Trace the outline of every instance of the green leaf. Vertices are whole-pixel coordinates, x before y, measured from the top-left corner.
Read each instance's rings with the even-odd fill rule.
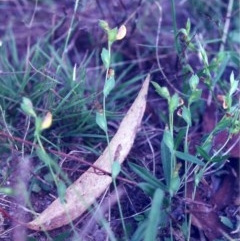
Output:
[[[111,28],[108,32],[108,40],[110,43],[111,45],[115,40],[116,42],[116,38],[118,31],[118,29],[116,28],[112,29]]]
[[[134,233],[131,239],[131,241],[136,241],[143,240],[144,236],[144,233],[146,229],[148,222],[148,220],[143,220],[145,221],[141,222],[137,228],[137,229]]]
[[[104,88],[103,91],[104,96],[107,97],[112,90],[115,86],[115,80],[114,76],[110,76],[105,82]]]
[[[66,190],[67,188],[65,183],[61,180],[59,180],[57,186],[57,190],[59,198],[61,203],[64,203],[65,201]]]
[[[174,148],[175,150],[179,149],[179,146],[183,143],[186,133],[186,128],[182,128],[178,131],[177,135],[174,140]]]
[[[170,183],[169,192],[172,197],[179,189],[181,181],[179,175],[179,171],[182,165],[180,162],[176,164],[173,171]]]
[[[121,170],[121,166],[119,162],[120,161],[115,160],[112,165],[112,178],[115,179],[116,179],[119,174]]]
[[[213,140],[213,136],[214,135],[210,134],[201,146],[201,148],[207,152],[208,153],[212,148]]]
[[[101,58],[104,65],[106,69],[109,69],[110,65],[110,60],[111,62],[110,58],[110,54],[109,51],[105,48],[103,48],[101,54]]]
[[[170,187],[171,173],[172,173],[171,166],[171,155],[172,155],[168,147],[165,143],[163,139],[161,142],[161,159],[163,168],[164,178],[166,182],[166,184],[168,188]]]
[[[14,195],[14,190],[12,188],[6,187],[0,187],[0,194],[9,195],[9,196]]]
[[[29,115],[35,118],[37,117],[37,116],[33,108],[33,104],[32,104],[31,100],[25,97],[23,97],[21,105],[21,109],[25,112],[25,114]]]
[[[104,30],[107,32],[108,32],[110,28],[109,27],[108,23],[104,20],[99,20],[99,26]]]
[[[200,169],[200,170],[195,176],[194,181],[196,188],[198,186],[204,174],[204,169]]]
[[[195,46],[192,42],[188,42],[188,44],[187,48],[192,51],[196,51],[196,47]],[[194,70],[191,68],[191,73],[194,73]],[[192,40],[190,39],[189,39],[190,41]],[[191,65],[189,66],[191,67]]]
[[[183,66],[183,73],[192,73],[193,75],[194,71],[191,66],[192,65],[186,64]],[[191,44],[187,46],[189,47],[188,48],[192,45]]]
[[[234,72],[232,71],[230,75],[230,84],[232,85],[235,81]]]
[[[155,188],[160,188],[164,191],[167,191],[167,189],[165,185],[163,184],[155,177],[145,168],[141,167],[140,166],[130,162],[128,163],[131,169],[140,177],[150,185],[151,185]]]
[[[169,149],[169,150],[171,153],[174,149],[174,141],[172,136],[170,132],[170,131],[165,129],[164,132],[163,136],[163,140],[166,145]]]
[[[189,17],[186,24],[186,29],[188,36],[190,33],[191,27],[191,23]]]
[[[202,147],[198,146],[196,146],[197,153],[201,155],[206,161],[210,161],[211,158],[208,154]]]
[[[138,185],[149,197],[153,197],[154,191],[155,193],[156,188],[154,187],[150,184],[146,182],[140,182],[142,183],[138,183]]]
[[[214,129],[212,133],[215,135],[216,134],[220,131],[226,130],[228,126],[229,127],[230,127],[232,123],[232,119],[224,116],[217,124]]]
[[[234,225],[233,227],[233,224],[229,218],[224,216],[219,216],[222,223],[226,226],[231,229],[233,229]]]
[[[179,105],[179,99],[178,94],[175,93],[170,99],[169,106],[169,112],[172,113],[176,110]]]
[[[164,196],[164,192],[160,189],[157,189],[154,194],[153,201],[152,199],[152,204],[150,212],[146,229],[144,237],[144,241],[155,241],[157,236],[158,230],[158,225],[159,225],[161,209],[163,201]]]
[[[232,72],[230,76],[230,87],[231,85],[229,93],[230,96],[234,95],[232,94],[235,93],[238,87],[238,85],[239,81],[236,81],[234,77],[234,73]]]
[[[54,162],[50,156],[43,150],[40,148],[36,148],[36,153],[39,159],[43,161],[47,166],[49,166],[53,165],[53,161]]]
[[[171,179],[170,183],[169,192],[172,197],[179,189],[180,183],[180,179],[178,173],[176,176]]]
[[[229,94],[231,96],[235,93],[238,88],[239,81],[234,81],[231,86]]]
[[[197,88],[199,81],[199,77],[195,74],[193,75],[192,75],[189,81],[189,84],[192,91],[195,91]]]
[[[179,30],[177,35],[181,34],[180,33],[184,35],[185,38],[187,38],[188,34],[186,29],[183,28],[179,29]]]
[[[197,164],[201,166],[204,166],[204,164],[201,160],[194,156],[190,154],[181,152],[179,151],[175,151],[175,155],[180,159],[186,161],[188,161],[192,163]]]
[[[36,117],[35,120],[35,130],[34,135],[35,137],[39,135],[40,135],[40,134],[42,130],[41,131],[42,119],[40,117]]]
[[[221,162],[227,160],[229,157],[229,155],[219,155],[221,156],[216,156],[212,158],[211,159],[212,162]]]
[[[220,63],[220,67],[219,65],[217,69],[215,68],[216,75],[212,81],[213,85],[214,87],[218,81],[221,80],[221,77],[225,71],[227,66],[228,66],[229,62],[231,57],[229,56],[231,55],[226,52],[224,52],[224,57],[222,61]]]
[[[197,101],[200,100],[202,94],[202,90],[198,89],[197,89],[191,93],[189,100],[189,104],[193,104],[192,103]]]
[[[107,124],[105,116],[102,114],[104,113],[98,112],[96,114],[96,122],[99,127],[105,132],[107,132]]]
[[[162,97],[168,100],[170,99],[170,95],[168,90],[167,87],[162,87],[157,83],[153,81],[150,82],[153,84],[153,85],[157,93]]]
[[[62,172],[61,169],[55,160],[53,159],[52,158],[46,151],[41,149],[42,148],[37,147],[36,149],[36,153],[40,160],[43,161],[46,166],[53,168],[53,171],[54,169],[56,173],[61,173],[61,177],[63,178],[67,178],[63,175],[65,174],[60,172]],[[53,181],[56,178],[49,173],[47,174],[51,175]]]
[[[199,47],[200,53],[202,57],[205,67],[209,66],[209,63],[207,54],[205,50],[201,44],[202,43],[198,42],[199,43]]]
[[[191,126],[192,125],[191,118],[191,113],[189,109],[184,106],[183,107],[182,112],[182,116],[185,121],[187,124],[187,125]]]

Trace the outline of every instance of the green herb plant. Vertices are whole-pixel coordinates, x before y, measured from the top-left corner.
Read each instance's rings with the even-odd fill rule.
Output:
[[[42,131],[50,127],[52,123],[52,116],[51,111],[47,113],[44,118],[38,117],[33,107],[31,100],[23,96],[23,100],[21,106],[22,110],[28,115],[34,118],[35,127],[34,136],[35,139],[33,143],[36,143],[40,146],[36,148],[36,152],[38,156],[46,165],[49,169],[53,179],[58,191],[59,196],[62,201],[64,201],[64,197],[66,189],[66,185],[65,182],[58,178],[59,173],[60,169],[57,163],[48,155],[43,146],[41,139],[41,135]]]
[[[186,68],[190,70],[191,76],[184,82],[185,90],[184,95],[180,97],[178,93],[171,94],[168,88],[160,85],[154,81],[151,81],[157,93],[167,102],[168,110],[168,116],[166,125],[160,145],[161,159],[163,170],[163,181],[158,180],[152,173],[136,164],[130,163],[130,168],[145,181],[138,184],[140,188],[152,198],[152,205],[149,211],[146,211],[148,218],[143,222],[139,226],[134,235],[132,240],[141,240],[149,231],[148,224],[152,226],[151,233],[156,235],[150,239],[145,238],[144,240],[155,240],[157,236],[156,231],[157,227],[166,228],[169,222],[171,235],[169,240],[173,240],[173,225],[171,217],[173,199],[184,189],[184,197],[187,198],[187,184],[192,177],[194,181],[194,189],[192,195],[193,201],[200,182],[209,169],[216,169],[228,159],[228,151],[223,151],[233,136],[240,133],[239,122],[240,114],[239,110],[240,108],[238,100],[234,97],[238,93],[239,81],[235,79],[233,72],[231,73],[229,84],[221,78],[226,66],[236,57],[229,52],[223,52],[217,53],[216,57],[209,61],[207,53],[202,45],[198,42],[194,43],[190,34],[191,24],[189,19],[185,29],[176,30],[175,33],[184,35],[189,47],[190,51],[198,52],[202,59],[203,68],[194,74],[190,65]],[[208,97],[221,103],[222,107],[223,116],[219,121],[211,132],[206,134],[199,144],[195,149],[195,153],[190,153],[190,149],[189,134],[195,118],[194,110],[200,110],[204,108],[205,104],[202,96],[203,88],[208,88],[210,95]],[[221,147],[217,149],[213,146],[212,142],[216,135],[223,130],[227,131],[228,137]],[[188,219],[186,218],[182,225],[177,224],[184,235],[186,240],[190,240],[191,226],[191,214]],[[150,221],[154,212],[157,215],[161,214],[157,220],[158,226],[153,225]],[[215,87],[224,86],[223,91],[226,94],[220,95],[215,94]],[[155,200],[157,193],[159,199],[157,208],[155,205]],[[200,78],[204,79],[204,87],[200,82]],[[186,61],[184,66],[186,67]]]
[[[125,37],[126,33],[126,28],[123,24],[119,29],[115,28],[111,29],[106,21],[100,19],[99,26],[106,32],[107,36],[107,49],[103,48],[101,53],[101,57],[106,73],[105,77],[105,81],[103,91],[103,109],[98,111],[96,114],[96,122],[98,125],[105,133],[108,146],[110,142],[109,140],[107,120],[106,115],[106,99],[109,95],[112,90],[115,86],[115,76],[114,71],[111,67],[112,60],[111,59],[111,49],[112,45],[115,41],[120,40]],[[118,206],[121,219],[124,233],[126,241],[128,238],[127,230],[125,224],[121,206],[117,189],[116,179],[122,169],[118,160],[114,160],[113,153],[111,153],[111,149],[109,147],[109,160],[112,166],[112,174],[113,184],[116,191],[118,202]]]

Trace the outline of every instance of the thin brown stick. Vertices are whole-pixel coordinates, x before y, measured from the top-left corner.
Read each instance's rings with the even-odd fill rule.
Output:
[[[72,160],[78,161],[81,163],[85,164],[89,167],[90,167],[94,168],[95,172],[99,173],[99,175],[106,175],[111,176],[111,173],[108,172],[99,167],[96,166],[90,163],[82,158],[71,155],[68,154],[60,151],[57,151],[49,149],[48,152],[49,152],[58,156]],[[39,147],[38,145],[26,140],[24,140],[18,137],[10,135],[7,133],[0,131],[0,136],[22,143],[26,145],[32,146],[36,148]],[[121,177],[117,177],[117,179],[125,182],[136,186],[137,184],[137,183],[128,179]]]

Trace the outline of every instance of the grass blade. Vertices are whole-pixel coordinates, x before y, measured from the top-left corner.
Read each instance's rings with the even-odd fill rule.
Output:
[[[157,236],[157,232],[158,226],[160,219],[161,208],[163,201],[164,196],[164,192],[160,189],[157,189],[155,192],[152,202],[152,206],[150,211],[149,218],[145,234],[144,241],[155,241]]]

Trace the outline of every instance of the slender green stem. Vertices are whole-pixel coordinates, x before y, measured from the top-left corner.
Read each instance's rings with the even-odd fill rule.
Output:
[[[103,99],[103,113],[105,124],[106,122],[107,123],[106,112],[106,97],[104,94]],[[111,44],[108,40],[108,52],[109,56],[108,56],[111,63]],[[109,146],[110,142],[108,132],[108,128],[107,124],[106,125],[106,138],[108,146]],[[108,80],[108,76],[109,68],[106,69],[105,82]],[[108,148],[109,150],[109,156],[111,164],[113,162],[110,148]]]
[[[190,126],[191,125],[187,124],[185,136],[184,145],[184,152],[187,153],[188,153],[188,135]],[[188,162],[185,162],[185,198],[187,194],[187,175],[189,168]],[[190,111],[190,107],[188,103],[187,109],[188,107],[189,112]],[[185,208],[186,210],[186,205]]]
[[[116,194],[118,206],[119,211],[122,225],[125,236],[125,240],[129,240],[128,237],[126,226],[125,224],[122,210],[119,196],[117,188],[116,179],[113,179],[113,182],[114,188],[116,192]]]
[[[49,161],[47,164],[47,165],[49,169],[54,181],[56,186],[58,186],[58,182],[57,181],[56,176],[53,170],[52,165]],[[43,146],[41,141],[39,133],[38,135],[37,133],[36,138],[38,143],[42,151],[46,153],[46,152]]]
[[[174,139],[173,124],[173,113],[169,111],[169,128],[172,138],[173,139]],[[172,152],[171,157],[171,179],[173,178],[173,174],[176,166],[176,158],[174,154]]]
[[[184,152],[187,153],[188,153],[188,138],[189,128],[190,128],[189,124],[187,124],[185,136],[184,145]],[[184,193],[186,199],[187,196],[187,175],[189,167],[187,160],[185,163],[185,178]],[[189,215],[188,229],[186,230],[188,230],[187,235],[187,241],[189,241],[191,228],[191,215]],[[187,206],[185,202],[185,208],[184,206],[185,212],[186,213]],[[189,111],[190,109],[189,103],[187,107],[188,109]],[[192,196],[195,196],[195,187],[194,190],[194,195]]]
[[[104,120],[106,124],[106,131],[105,133],[108,146],[109,155],[109,159],[110,161],[112,165],[114,161],[112,155],[110,148],[110,142],[108,132],[107,122],[106,111],[106,97],[104,94],[103,99],[103,114]],[[120,214],[122,225],[125,236],[125,239],[128,240],[128,238],[126,226],[125,224],[122,210],[119,196],[117,188],[116,180],[114,178],[113,181],[114,188],[116,191],[117,200],[119,212]],[[108,41],[108,52],[109,56],[108,56],[110,63],[111,61],[111,48],[112,42]],[[107,80],[108,82],[108,75],[110,67],[110,65],[106,70],[105,80],[105,84]]]
[[[192,217],[190,213],[189,215],[188,226],[187,241],[190,241],[191,227],[191,221]],[[192,196],[192,200],[195,200],[196,190],[197,186],[196,188],[196,185],[194,185],[194,188]]]
[[[190,128],[189,124],[187,124],[185,136],[184,145],[184,152],[187,153],[188,153],[188,138],[189,128]],[[187,107],[190,113],[190,107],[188,104],[188,107]]]
[[[173,150],[171,150],[171,164],[170,185],[171,187],[171,183],[174,177],[174,172],[176,164],[176,158],[174,152],[173,154]],[[173,126],[173,111],[172,113],[169,109],[169,128],[172,138],[173,139],[174,139]],[[169,196],[169,202],[170,204],[169,209],[170,214],[171,212],[172,207],[171,205],[172,201],[172,197],[173,193],[170,195]],[[170,240],[173,241],[173,238],[172,229],[169,230],[171,230],[170,233]],[[172,228],[172,221],[170,217],[170,228]]]
[[[39,134],[36,134],[36,138],[39,145],[41,149],[41,150],[45,152],[45,150],[40,139],[40,138]]]

